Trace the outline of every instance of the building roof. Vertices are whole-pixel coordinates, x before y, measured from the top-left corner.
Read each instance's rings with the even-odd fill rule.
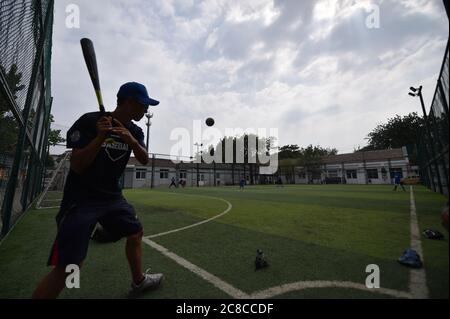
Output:
[[[349,163],[382,161],[393,160],[403,160],[406,156],[401,148],[395,148],[397,149],[392,149],[369,151],[362,151],[351,153],[326,156],[322,158],[322,164],[334,164]],[[183,162],[178,164],[169,159],[154,159],[154,166],[157,167],[186,169],[196,168],[198,163],[190,162]],[[151,157],[147,165],[143,165],[134,157],[130,157],[128,164],[140,167],[146,166],[151,168],[153,159]],[[225,163],[216,163],[216,169],[231,169],[233,165]],[[212,169],[214,165],[205,163],[199,163],[199,169]],[[280,166],[285,166],[283,165],[291,166],[292,162],[282,164],[284,160],[280,161]],[[241,169],[243,164],[235,164],[235,169],[237,170]],[[270,164],[256,164],[256,166],[267,166]]]
[[[155,159],[154,167],[158,167],[171,168],[188,169],[197,167],[197,163],[191,162],[185,162],[175,163],[171,161],[173,160],[167,159]],[[142,167],[146,166],[151,168],[153,159],[151,157],[146,165],[141,164],[135,157],[130,157],[127,165],[132,165]],[[225,163],[216,163],[216,169],[231,169],[233,165]],[[199,169],[213,169],[213,164],[199,163]],[[241,169],[243,164],[235,164],[235,169],[237,170]]]
[[[176,164],[170,160],[168,159],[154,159],[154,162],[155,160],[154,166],[163,167],[176,167]],[[142,166],[152,166],[152,163],[153,159],[151,158],[149,158],[149,162],[145,165],[141,164],[135,157],[130,157],[130,158],[127,165]]]
[[[369,151],[362,151],[351,153],[327,156],[322,158],[322,163],[325,164],[349,163],[356,162],[361,162],[365,161],[367,162],[380,161],[404,159],[405,155],[403,152],[402,148],[395,148],[397,149],[392,149]]]

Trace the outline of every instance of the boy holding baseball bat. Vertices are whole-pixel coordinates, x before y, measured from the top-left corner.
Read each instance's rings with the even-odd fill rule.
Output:
[[[145,146],[143,131],[131,121],[139,121],[147,111],[149,105],[156,105],[160,103],[150,98],[144,85],[134,82],[129,82],[121,86],[117,95],[117,107],[112,113],[98,112],[84,114],[70,129],[67,134],[67,147],[72,149],[70,171],[65,184],[63,198],[57,218],[57,233],[47,265],[55,267],[40,283],[34,293],[32,298],[56,298],[64,288],[67,275],[66,270],[67,265],[76,265],[80,267],[87,254],[90,237],[96,224],[100,223],[114,241],[126,237],[126,254],[132,275],[131,292],[136,293],[159,286],[163,278],[163,274],[150,274],[142,272],[142,253],[141,240],[144,232],[132,205],[125,200],[119,186],[119,180],[127,164],[132,151],[138,161],[145,165],[149,159]],[[114,140],[111,142],[105,142],[106,138]]]

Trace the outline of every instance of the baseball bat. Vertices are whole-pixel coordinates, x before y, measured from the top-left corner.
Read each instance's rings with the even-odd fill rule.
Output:
[[[87,67],[96,95],[99,106],[100,112],[105,112],[105,108],[103,104],[102,93],[101,94],[100,84],[96,56],[94,46],[91,40],[87,38],[80,39],[80,41],[85,62],[86,62]]]
[[[86,63],[91,80],[94,88],[99,106],[100,113],[105,113],[105,108],[103,104],[102,93],[101,93],[99,77],[98,72],[97,63],[95,51],[93,43],[90,39],[86,38],[82,38],[80,41],[84,58]],[[105,139],[105,143],[109,144],[114,143],[114,139],[109,133]]]

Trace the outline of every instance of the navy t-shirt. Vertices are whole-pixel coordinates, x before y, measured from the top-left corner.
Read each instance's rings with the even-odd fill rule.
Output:
[[[122,196],[119,180],[125,169],[131,153],[131,147],[116,134],[111,134],[115,141],[114,143],[110,144],[103,143],[99,152],[94,160],[81,175],[71,170],[68,175],[64,190],[63,203],[75,202],[88,199],[97,200],[105,200],[117,198]],[[93,112],[85,114],[79,118],[69,130],[67,134],[67,148],[81,149],[87,146],[97,135],[96,122],[103,116],[109,116],[110,113]],[[139,144],[145,148],[143,130],[131,122],[127,124],[122,123],[139,143]]]

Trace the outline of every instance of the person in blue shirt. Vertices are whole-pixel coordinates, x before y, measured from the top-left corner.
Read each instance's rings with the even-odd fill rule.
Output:
[[[397,173],[394,178],[394,186],[393,191],[396,191],[399,185],[400,186],[401,186],[404,192],[405,191],[406,191],[403,185],[402,178],[401,174]]]
[[[240,190],[244,190],[244,187],[246,183],[246,179],[245,181],[244,177],[242,177],[239,183],[240,189]]]
[[[65,287],[66,268],[69,264],[81,266],[86,256],[90,239],[95,227],[98,222],[114,242],[126,237],[126,254],[132,275],[131,292],[136,293],[159,285],[163,278],[163,274],[150,274],[142,272],[142,244],[143,228],[132,205],[123,197],[119,182],[132,152],[138,161],[144,165],[149,161],[142,130],[131,121],[140,121],[151,105],[156,105],[160,102],[150,98],[144,85],[134,82],[128,82],[121,86],[117,95],[117,108],[112,112],[94,112],[85,114],[76,121],[67,133],[67,148],[72,149],[69,173],[66,180],[61,206],[56,218],[57,226],[57,234],[48,259],[48,265],[53,267],[50,273],[41,281],[33,294],[33,298],[56,298]]]

